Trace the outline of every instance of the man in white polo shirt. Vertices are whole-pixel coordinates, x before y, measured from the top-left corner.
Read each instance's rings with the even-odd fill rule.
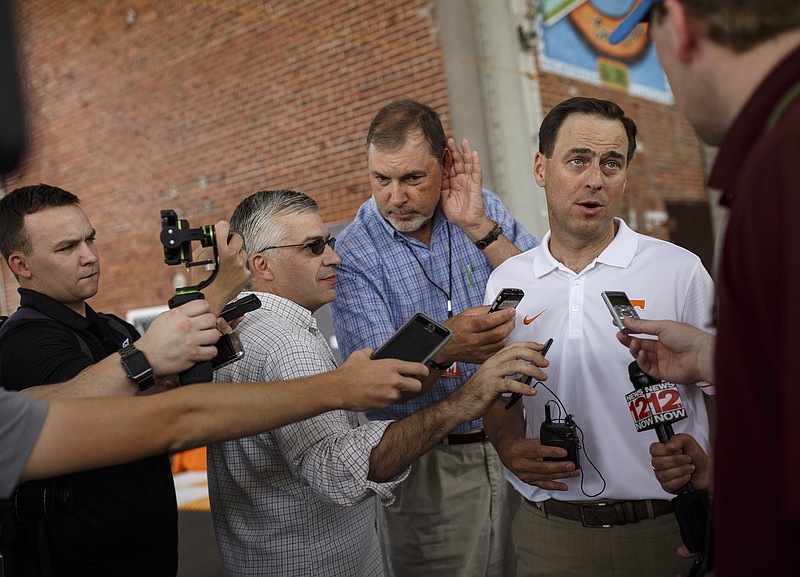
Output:
[[[517,309],[518,322],[508,341],[554,341],[544,361],[547,389],[538,384],[537,395],[506,409],[506,400],[497,401],[485,418],[487,433],[509,470],[508,479],[525,499],[515,519],[513,530],[519,575],[673,575],[686,572],[690,563],[674,554],[682,540],[669,498],[653,475],[649,462],[649,445],[657,439],[654,432],[637,433],[624,396],[633,389],[628,373],[629,351],[619,348],[612,318],[600,295],[604,291],[625,291],[644,317],[675,319],[709,329],[714,287],[699,258],[678,246],[633,232],[619,217],[628,168],[636,146],[636,126],[614,102],[575,97],[556,106],[545,118],[540,129],[540,148],[535,158],[535,179],[546,191],[550,229],[540,246],[506,261],[490,275],[485,298],[489,303],[503,287],[521,287],[526,295]],[[540,429],[548,404],[555,419],[571,415],[579,429],[579,469],[570,461],[546,461],[542,458],[567,456],[565,448],[540,445]],[[675,425],[675,430],[692,434],[707,450],[709,445],[708,417],[701,390],[679,388],[689,417]]]

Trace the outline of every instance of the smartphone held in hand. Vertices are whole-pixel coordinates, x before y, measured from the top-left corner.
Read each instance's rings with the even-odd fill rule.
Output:
[[[393,358],[413,362],[427,363],[452,337],[449,329],[421,313],[417,313],[395,332],[386,343],[372,353],[371,359]]]

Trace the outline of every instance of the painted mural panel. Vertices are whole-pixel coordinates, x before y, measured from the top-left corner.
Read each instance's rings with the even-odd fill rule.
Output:
[[[538,24],[538,45],[540,65],[542,70],[598,85],[607,85],[624,90],[633,95],[665,103],[672,103],[672,95],[665,76],[658,62],[654,47],[648,37],[646,24],[639,25],[624,41],[617,45],[609,45],[608,38],[622,18],[631,11],[638,0],[542,0]]]

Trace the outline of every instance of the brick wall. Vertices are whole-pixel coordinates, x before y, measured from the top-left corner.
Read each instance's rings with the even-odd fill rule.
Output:
[[[83,0],[79,2],[28,0],[15,3],[26,88],[31,146],[21,167],[7,178],[7,189],[43,181],[77,193],[97,232],[103,270],[99,295],[90,302],[96,309],[123,314],[127,309],[164,304],[173,293],[172,278],[182,268],[165,266],[159,238],[159,210],[172,207],[194,227],[228,217],[241,197],[263,188],[291,188],[307,192],[319,202],[328,223],[351,218],[369,194],[363,141],[369,121],[380,106],[403,94],[425,101],[441,112],[448,128],[448,98],[433,3],[426,0],[305,0],[298,2],[271,2],[259,0]],[[697,141],[683,116],[673,108],[543,73],[540,84],[545,111],[565,97],[580,94],[616,99],[639,126],[644,151],[636,156],[628,182],[628,201],[638,212],[663,209],[663,198],[704,198],[702,161]],[[3,265],[6,304],[12,311],[17,305],[16,281]],[[668,239],[664,227],[646,232]]]
[[[194,227],[228,217],[241,197],[263,188],[292,188],[306,192],[321,203],[323,218],[331,222],[352,218],[358,206],[369,196],[363,141],[369,121],[382,104],[404,94],[428,102],[447,117],[445,79],[435,26],[427,1],[305,0],[301,2],[140,0],[83,0],[79,2],[29,0],[17,3],[18,31],[27,86],[30,137],[33,144],[22,166],[7,179],[7,189],[43,181],[76,192],[97,231],[102,261],[101,291],[90,303],[97,309],[122,314],[128,309],[165,303],[172,294],[172,277],[181,267],[166,267],[159,239],[161,208],[173,208]],[[16,282],[4,265],[6,300],[12,309],[17,305]]]

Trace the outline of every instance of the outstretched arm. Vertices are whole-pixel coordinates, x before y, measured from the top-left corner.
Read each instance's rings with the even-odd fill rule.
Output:
[[[541,349],[541,345],[534,343],[514,343],[488,359],[469,380],[443,400],[394,423],[388,427],[380,443],[374,448],[370,457],[369,480],[383,482],[393,478],[414,462],[424,453],[440,441],[459,424],[482,416],[503,392],[516,392],[525,395],[535,395],[535,389],[508,377],[518,373],[542,380],[547,376],[536,366],[546,366],[546,362],[537,351]]]
[[[390,359],[375,361],[369,359],[369,349],[355,352],[340,369],[308,378],[282,382],[262,383],[209,383],[180,388],[160,395],[131,398],[103,398],[50,401],[46,420],[20,480],[47,477],[85,469],[122,463],[171,450],[180,450],[251,435],[338,408],[357,411],[382,407],[396,401],[404,390],[418,388],[427,371],[423,365]]]
[[[143,352],[157,377],[166,377],[177,374],[198,362],[210,360],[216,355],[215,344],[221,335],[217,329],[215,315],[209,312],[211,306],[204,300],[195,300],[161,314],[153,322],[147,331],[135,344],[136,348]],[[127,376],[121,365],[119,354],[113,354],[101,361],[88,367],[72,379],[61,383],[36,386],[25,389],[20,393],[33,398],[47,399],[110,396],[131,396],[139,393],[139,389]]]

